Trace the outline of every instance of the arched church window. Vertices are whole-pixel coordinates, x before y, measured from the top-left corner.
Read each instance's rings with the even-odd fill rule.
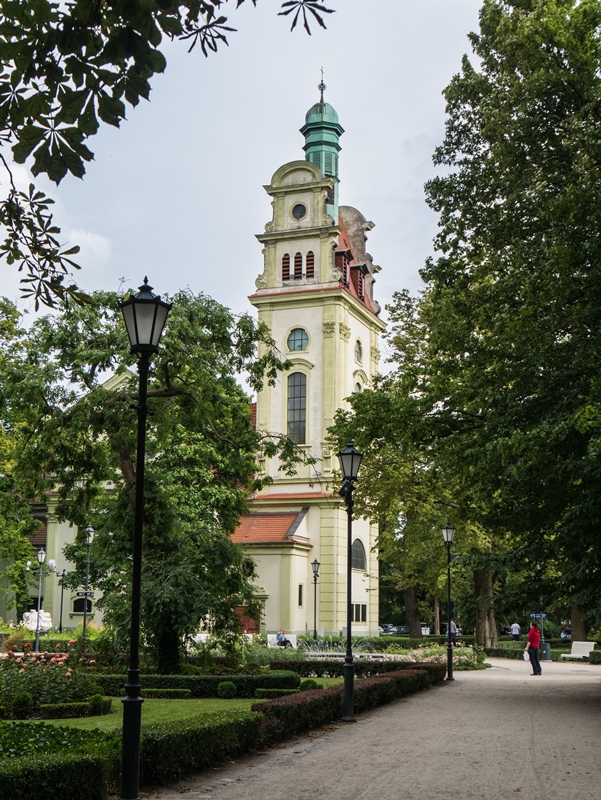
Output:
[[[304,329],[300,328],[293,329],[288,337],[287,344],[289,350],[294,351],[301,351],[307,349],[309,341],[308,335]]]
[[[294,259],[294,278],[297,279],[302,278],[302,255],[300,252],[296,252]]]
[[[85,609],[89,614],[92,610],[92,601],[87,598],[78,598],[73,601],[73,613],[83,613]]]
[[[361,570],[365,571],[366,567],[366,554],[364,546],[360,539],[355,539],[352,545],[351,564],[353,569]]]
[[[294,373],[288,376],[287,424],[287,432],[289,437],[297,444],[304,444],[306,440],[306,406],[307,384],[306,374],[300,373]]]
[[[356,393],[360,393],[362,391],[362,387],[360,383],[356,383],[354,388],[354,392]]]
[[[314,278],[314,255],[313,251],[308,251],[306,258],[306,278]]]
[[[282,279],[287,281],[290,277],[290,255],[287,253],[282,256]]]
[[[362,356],[363,352],[362,345],[360,340],[357,340],[355,346],[355,358],[357,362],[361,362],[362,360]]]

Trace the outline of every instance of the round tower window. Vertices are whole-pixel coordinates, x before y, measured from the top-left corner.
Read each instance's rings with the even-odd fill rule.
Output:
[[[297,220],[301,220],[306,216],[307,210],[305,205],[299,203],[295,205],[292,209],[292,213],[293,217]]]
[[[298,351],[307,349],[309,340],[308,335],[304,329],[300,328],[297,328],[292,330],[288,337],[287,344],[290,351]]]

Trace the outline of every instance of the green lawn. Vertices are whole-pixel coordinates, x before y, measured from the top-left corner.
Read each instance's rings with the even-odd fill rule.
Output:
[[[235,710],[248,711],[255,700],[251,699],[241,699],[223,700],[215,698],[185,700],[177,699],[170,700],[160,699],[146,699],[142,707],[142,726],[178,720],[224,710]],[[123,707],[120,698],[113,698],[113,713],[102,716],[69,719],[47,720],[45,722],[52,725],[64,725],[80,729],[97,729],[108,731],[122,728]]]
[[[225,710],[235,710],[248,711],[254,702],[262,702],[255,699],[240,699],[224,700],[216,698],[182,700],[146,699],[142,707],[142,726],[178,720]],[[113,698],[113,713],[108,715],[82,718],[51,720],[46,720],[47,724],[56,725],[64,725],[80,729],[98,729],[108,731],[122,728],[122,710],[123,706],[120,698]],[[343,678],[321,678],[316,681],[324,688],[343,682]]]

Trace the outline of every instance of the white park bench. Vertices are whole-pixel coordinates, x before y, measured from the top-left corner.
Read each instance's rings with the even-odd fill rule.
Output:
[[[574,659],[581,659],[588,658],[590,653],[595,649],[596,643],[594,642],[573,641],[571,647],[571,653],[567,654],[565,653],[561,654],[561,658]]]
[[[267,634],[267,644],[269,648],[280,647],[279,643],[278,643],[276,634]],[[294,649],[297,645],[297,636],[293,634],[284,634]]]

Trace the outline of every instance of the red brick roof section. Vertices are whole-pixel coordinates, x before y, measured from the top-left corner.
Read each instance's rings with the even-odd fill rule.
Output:
[[[34,548],[38,549],[41,547],[46,547],[47,541],[47,522],[46,518],[39,518],[36,520],[44,526],[39,528],[38,528],[32,536],[28,537],[29,542]]]
[[[242,544],[264,544],[289,543],[294,541],[291,535],[297,527],[295,523],[307,512],[303,511],[289,512],[254,512],[241,518],[240,524],[232,536],[232,541]]]
[[[352,272],[353,265],[358,269],[356,260],[352,251],[350,239],[343,219],[339,216],[339,226],[341,230],[338,241],[337,251],[348,251],[351,256],[349,264]],[[372,304],[367,292],[365,292],[363,300],[359,298],[357,287],[353,279],[351,279],[348,286],[344,288],[356,299],[374,314],[376,314],[376,309]],[[364,265],[363,269],[367,269]]]
[[[256,430],[257,416],[257,406],[256,402],[249,404],[249,408],[251,413],[251,423],[253,430]]]

